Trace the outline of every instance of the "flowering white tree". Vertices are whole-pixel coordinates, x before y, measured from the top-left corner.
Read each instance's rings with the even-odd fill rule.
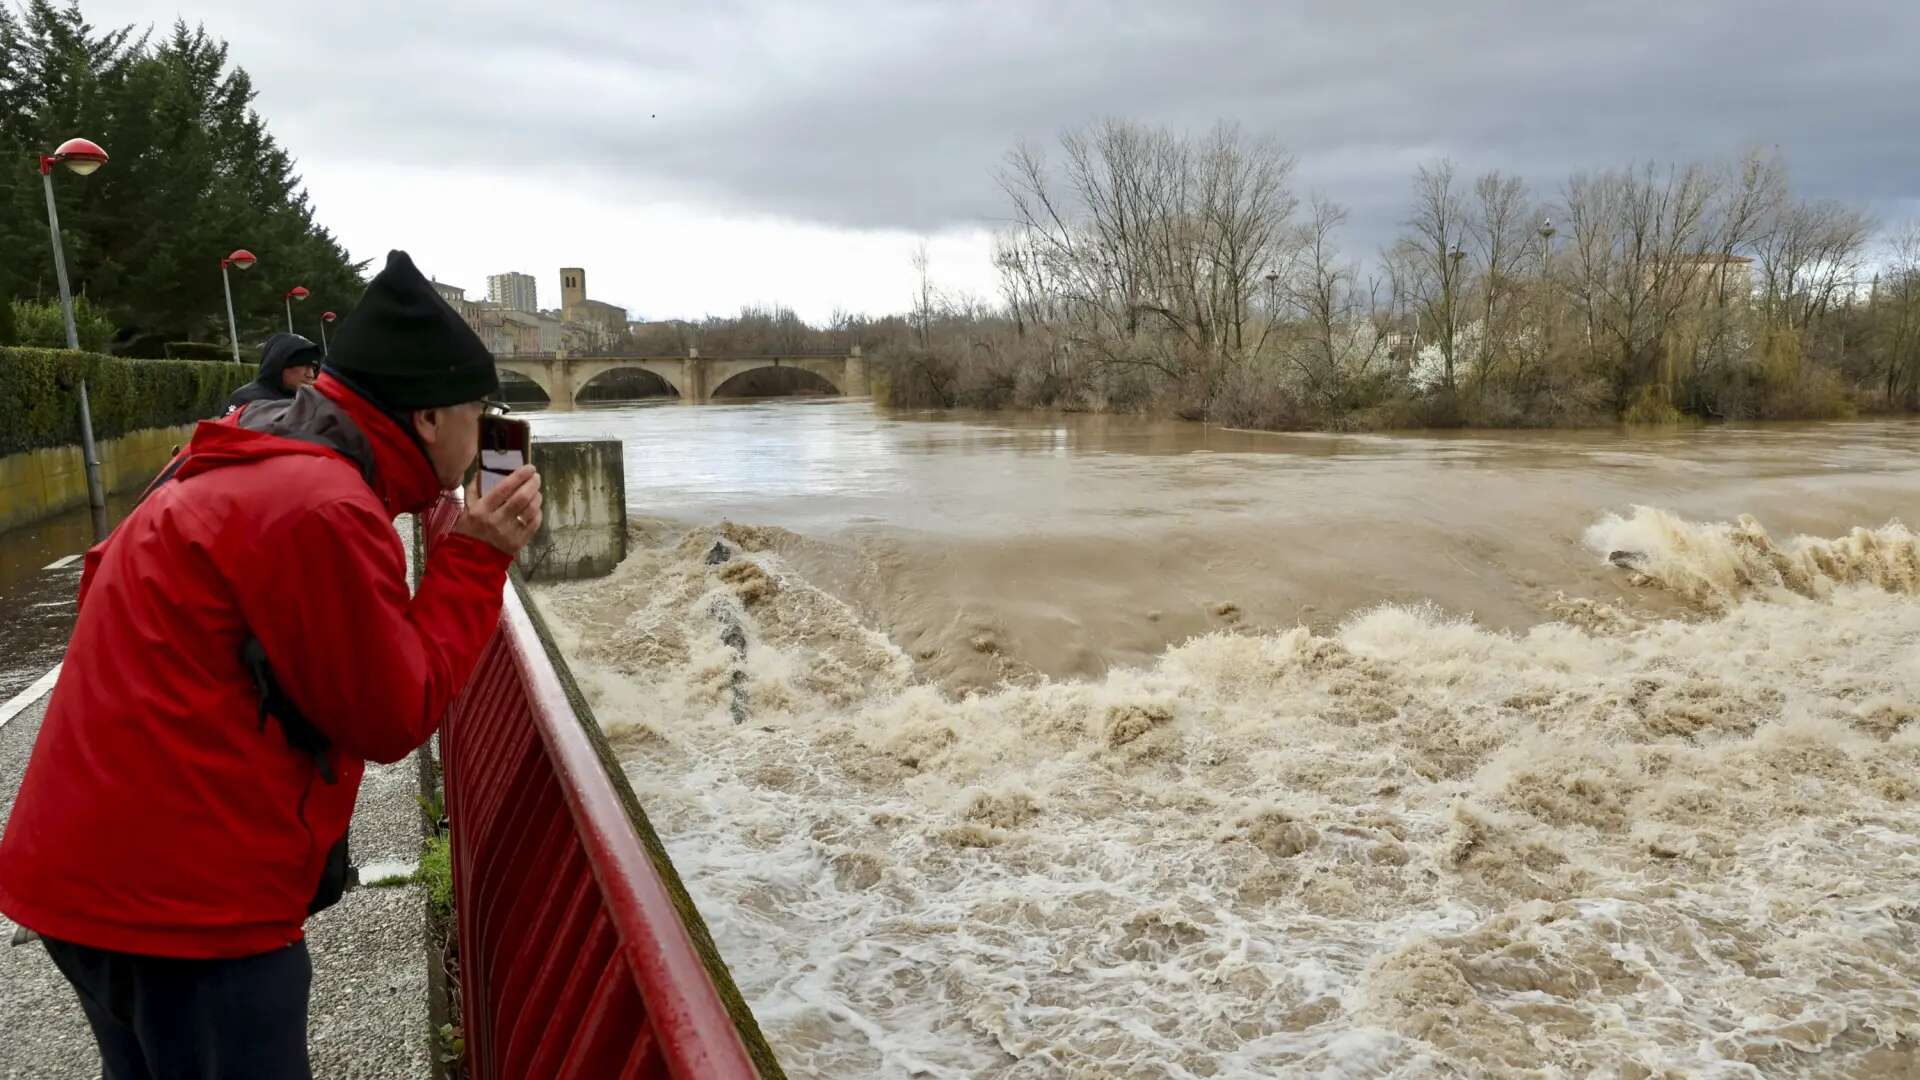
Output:
[[[1423,346],[1415,356],[1409,371],[1409,382],[1417,389],[1427,393],[1448,386],[1452,366],[1444,341]],[[1453,337],[1456,355],[1477,355],[1483,344],[1485,335],[1485,323],[1479,319],[1457,326]]]

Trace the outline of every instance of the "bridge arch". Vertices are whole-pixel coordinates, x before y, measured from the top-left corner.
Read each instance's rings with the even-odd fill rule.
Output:
[[[844,373],[839,365],[804,362],[777,363],[757,361],[733,361],[720,366],[713,373],[709,393],[711,398],[789,396],[798,394],[823,393],[846,396]]]
[[[644,389],[657,392],[642,393],[630,398],[609,398],[604,400],[642,400],[655,397],[684,397],[676,379],[663,372],[658,365],[638,363],[612,363],[594,369],[574,387],[574,403],[589,404],[599,399],[589,394],[590,390],[607,388],[609,382],[636,383]],[[609,379],[615,376],[627,376],[623,379]]]
[[[511,374],[534,384],[547,398],[550,405],[558,404],[549,370],[546,364],[538,362],[515,361],[497,358],[496,366],[504,374]]]
[[[512,365],[500,364],[499,369],[501,386],[500,399],[516,407],[526,409],[542,409],[552,406],[552,396],[550,390],[539,380]]]
[[[606,375],[631,369],[645,372],[684,403],[703,403],[717,396],[775,396],[809,392],[841,396],[864,395],[870,391],[866,365],[856,348],[845,355],[773,355],[703,358],[691,349],[686,357],[624,356],[572,357],[565,354],[526,354],[496,358],[501,371],[527,379],[548,397],[547,408],[568,412],[581,402],[581,392]]]

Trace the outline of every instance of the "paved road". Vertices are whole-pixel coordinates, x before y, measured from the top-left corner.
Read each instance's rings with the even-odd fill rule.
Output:
[[[99,1061],[83,1016],[72,993],[39,946],[7,947],[15,926],[0,915],[0,1016],[7,1017],[5,1033],[0,1033],[0,1078],[56,1077],[98,1077]],[[0,729],[0,819],[8,819],[24,767],[44,714],[46,702],[44,698]]]
[[[308,940],[315,968],[308,1037],[316,1077],[362,1080],[417,1080],[430,1074],[423,894],[417,886],[362,889],[351,891],[339,905],[309,921]],[[7,948],[14,924],[0,918],[0,1080],[60,1080],[99,1077],[99,1058],[73,994],[38,944]],[[355,863],[414,861],[420,844],[415,761],[409,759],[394,766],[370,766],[356,806],[351,845]],[[0,728],[0,823],[8,817],[47,704],[44,698]]]

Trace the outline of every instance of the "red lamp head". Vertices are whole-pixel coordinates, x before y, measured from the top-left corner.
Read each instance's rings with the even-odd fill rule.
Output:
[[[74,138],[61,143],[51,156],[53,160],[63,162],[70,170],[79,175],[89,175],[108,161],[108,155],[99,145],[85,138]]]
[[[285,297],[292,300],[302,301],[310,295],[308,290],[302,286],[295,286],[286,293]]]
[[[254,254],[246,249],[236,249],[223,261],[223,265],[230,265],[234,268],[243,271],[250,269],[257,260]]]
[[[331,323],[335,321],[337,317],[335,312],[331,311],[322,312],[322,318],[324,322]]]

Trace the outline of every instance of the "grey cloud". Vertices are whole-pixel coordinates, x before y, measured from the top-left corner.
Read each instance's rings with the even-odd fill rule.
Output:
[[[206,3],[183,12],[235,41],[235,56],[256,72],[276,131],[292,124],[297,153],[441,164],[466,176],[534,173],[622,198],[677,198],[727,210],[861,228],[933,229],[993,222],[1005,212],[991,174],[1006,149],[1109,114],[1197,130],[1222,117],[1278,138],[1300,158],[1300,181],[1352,206],[1357,245],[1376,243],[1393,230],[1414,162],[1448,155],[1469,171],[1497,167],[1526,176],[1544,196],[1575,168],[1724,154],[1751,143],[1780,145],[1804,193],[1861,201],[1897,212],[1920,206],[1920,141],[1912,138],[1920,83],[1913,57],[1920,5],[1873,0],[1791,4],[1734,0],[1586,3],[1030,3],[707,4],[674,9],[596,3],[486,4],[435,10],[400,4],[333,5],[324,24],[271,22],[260,5]]]

